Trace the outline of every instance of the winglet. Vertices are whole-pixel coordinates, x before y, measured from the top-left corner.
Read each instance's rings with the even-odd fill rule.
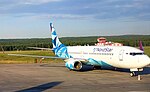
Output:
[[[143,51],[144,51],[143,44],[142,46],[142,41],[139,40],[139,49]]]
[[[50,28],[52,33],[52,28],[54,28],[53,24],[51,22],[50,24]]]

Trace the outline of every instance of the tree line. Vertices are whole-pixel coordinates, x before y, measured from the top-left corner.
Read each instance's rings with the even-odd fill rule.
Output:
[[[66,37],[60,38],[60,41],[67,46],[73,46],[82,45],[80,46],[89,45],[95,45],[97,42],[97,38],[101,37],[105,37],[107,40],[108,41],[122,43],[123,45],[137,47],[139,43],[139,40],[141,40],[143,44],[143,46],[150,46],[150,35],[124,35],[120,36],[98,36],[82,37]],[[48,48],[52,48],[51,38],[33,38],[31,39],[0,39],[0,51],[7,51],[24,50],[31,50],[27,47],[35,47]]]

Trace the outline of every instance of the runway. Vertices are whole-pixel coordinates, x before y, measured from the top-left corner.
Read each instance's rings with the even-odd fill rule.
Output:
[[[0,91],[3,92],[150,92],[150,67],[145,68],[145,73],[141,76],[143,80],[138,81],[136,77],[130,77],[130,73],[121,71],[105,70],[97,70],[80,72],[74,71],[69,71],[66,67],[65,69],[64,63],[51,63],[49,64],[0,64]]]

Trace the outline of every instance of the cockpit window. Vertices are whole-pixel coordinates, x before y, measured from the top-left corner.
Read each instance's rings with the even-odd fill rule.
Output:
[[[133,56],[138,55],[143,55],[145,53],[139,53],[133,52],[129,54]]]

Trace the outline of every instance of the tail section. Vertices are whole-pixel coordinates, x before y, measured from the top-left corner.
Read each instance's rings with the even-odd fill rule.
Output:
[[[52,38],[53,50],[53,51],[55,54],[56,55],[59,57],[66,58],[70,58],[70,55],[68,54],[67,47],[63,44],[61,43],[56,33],[56,31],[52,23],[50,23],[50,26]]]
[[[53,48],[56,48],[61,46],[62,44],[59,40],[54,27],[52,23],[50,23],[50,27],[51,31],[52,39]]]
[[[143,51],[144,51],[143,44],[142,46],[142,41],[139,41],[139,49]]]

